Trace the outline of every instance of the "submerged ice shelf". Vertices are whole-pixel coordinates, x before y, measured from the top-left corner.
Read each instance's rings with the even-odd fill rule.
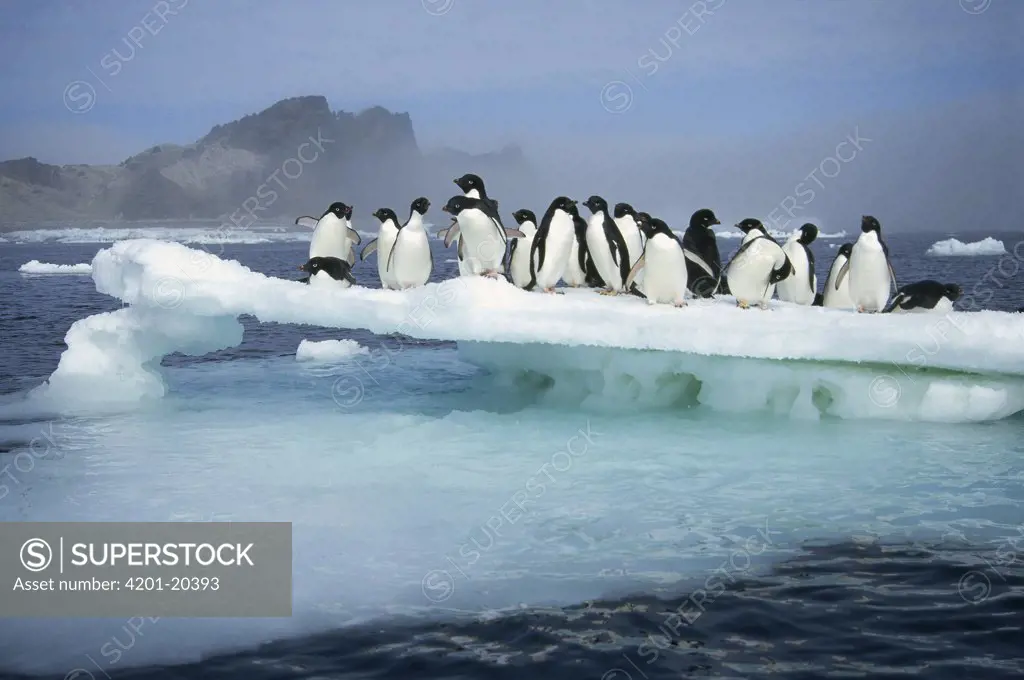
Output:
[[[267,276],[205,252],[158,240],[121,241],[95,255],[92,265],[97,289],[132,306],[76,322],[67,335],[68,348],[52,378],[34,396],[54,399],[58,407],[94,402],[97,380],[118,380],[114,392],[121,403],[164,394],[159,359],[172,351],[205,352],[239,343],[242,332],[237,317],[246,313],[264,322],[295,323],[458,342],[464,358],[520,385],[525,383],[549,397],[569,399],[579,404],[700,405],[727,411],[765,410],[797,416],[959,421],[997,420],[1024,409],[1024,316],[997,312],[954,312],[947,315],[872,315],[774,302],[772,311],[737,309],[731,299],[694,300],[684,309],[648,304],[632,295],[609,298],[582,290],[551,296],[521,291],[502,281],[463,277],[407,291],[321,288]]]

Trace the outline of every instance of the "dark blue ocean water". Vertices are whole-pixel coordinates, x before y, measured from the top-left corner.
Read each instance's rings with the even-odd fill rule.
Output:
[[[443,623],[399,616],[284,641],[271,641],[183,665],[117,669],[113,678],[476,678],[591,678],[595,680],[648,680],[685,677],[832,677],[1017,678],[1024,672],[1024,515],[1020,540],[1009,540],[997,549],[954,541],[886,545],[854,538],[806,545],[802,553],[774,565],[769,573],[666,584],[657,590],[561,607],[530,607],[498,617],[458,616]],[[88,262],[102,244],[0,244],[0,391],[9,397],[39,384],[54,370],[64,348],[63,337],[74,320],[120,307],[120,303],[96,292],[90,276],[22,276],[16,269],[28,260],[65,264]],[[936,258],[924,255],[929,245],[948,234],[894,235],[887,238],[900,283],[929,278],[961,284],[969,298],[966,308],[1011,311],[1024,305],[1024,263],[1013,256]],[[203,357],[170,356],[164,362],[171,366],[290,356],[302,339],[348,338],[389,343],[368,333],[260,323],[248,318],[242,345]],[[272,276],[299,278],[296,266],[305,260],[306,243],[216,246],[215,252]],[[838,240],[819,240],[815,245],[819,283],[825,280]],[[435,279],[455,275],[454,253],[435,243]],[[376,286],[373,261],[357,265],[354,273],[361,284]],[[1012,250],[1022,234],[992,234]],[[734,250],[739,241],[721,241],[724,254]],[[98,668],[89,672],[98,680],[106,674]]]

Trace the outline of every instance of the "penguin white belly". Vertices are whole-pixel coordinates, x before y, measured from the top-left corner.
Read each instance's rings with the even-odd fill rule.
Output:
[[[775,286],[767,284],[772,271],[780,266],[784,253],[777,244],[766,238],[760,238],[729,263],[726,274],[731,292],[738,301],[749,303],[764,303],[771,299]]]
[[[638,261],[643,252],[644,246],[641,233],[634,219],[630,216],[626,216],[614,220],[626,244],[630,262],[630,269]],[[633,280],[642,291],[646,271],[646,267],[644,267]]]
[[[575,287],[579,287],[585,285],[585,274],[579,265],[579,244],[574,235],[570,248],[568,261],[563,276],[563,280],[568,286]]]
[[[505,251],[505,244],[494,221],[483,212],[477,209],[469,209],[461,212],[458,217],[461,237],[464,241],[462,245],[465,267],[469,274],[476,275],[483,274],[489,271],[499,271]]]
[[[663,234],[656,234],[653,238],[648,240],[644,253],[645,263],[643,271],[646,272],[644,292],[650,302],[672,304],[679,304],[684,302],[687,289],[687,274],[686,261],[681,248],[675,240]]]
[[[513,253],[509,268],[513,284],[519,288],[523,288],[528,285],[531,279],[530,268],[530,255],[536,230],[531,223],[526,222],[518,228],[527,236],[517,239],[516,248]]]
[[[863,235],[855,244],[851,253],[848,275],[849,279],[850,296],[855,307],[863,307],[865,311],[876,312],[884,308],[889,297],[890,289],[890,274],[887,260],[880,243],[871,235]]]
[[[398,235],[398,228],[389,220],[381,224],[378,236],[376,255],[379,278],[384,289],[396,289],[397,285],[393,269],[388,269],[388,261]]]
[[[853,302],[849,292],[849,275],[845,276],[837,291],[835,284],[837,276],[843,265],[847,262],[847,258],[840,256],[834,262],[829,274],[823,295],[823,307],[846,309],[854,309],[856,306]]]
[[[571,216],[561,211],[556,211],[549,224],[547,236],[544,242],[545,248],[544,264],[537,270],[537,286],[542,289],[549,289],[554,287],[562,278],[567,266],[574,241],[574,224]]]
[[[351,285],[349,281],[343,279],[339,280],[333,279],[327,272],[319,271],[309,277],[309,286],[317,288],[349,288]]]
[[[427,235],[422,226],[416,227],[407,224],[399,231],[395,245],[395,251],[390,266],[397,288],[403,289],[421,286],[427,283],[432,269],[432,258]]]
[[[344,221],[332,215],[329,215],[319,221],[311,237],[309,253],[309,258],[320,257],[335,257],[342,260],[348,260],[350,248],[349,230]]]
[[[930,309],[922,306],[918,306],[911,309],[907,309],[897,306],[892,309],[892,313],[933,313],[944,314],[953,311],[953,302],[945,297],[941,297],[936,303],[934,307]]]
[[[587,247],[598,273],[610,289],[617,291],[622,288],[622,279],[619,267],[612,257],[609,246],[605,236],[603,224],[603,216],[600,212],[590,218],[586,232]]]
[[[793,267],[793,272],[784,280],[777,284],[778,299],[802,305],[809,305],[813,303],[816,290],[812,290],[810,286],[808,271],[810,265],[803,246],[795,240],[790,240],[782,247]]]

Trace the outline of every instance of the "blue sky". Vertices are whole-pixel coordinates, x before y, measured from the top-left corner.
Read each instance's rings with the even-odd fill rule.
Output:
[[[875,170],[891,172],[902,163],[946,167],[976,165],[992,154],[1021,149],[1024,2],[1012,0],[732,0],[616,2],[609,0],[399,0],[373,3],[344,0],[132,0],[118,1],[8,0],[0,5],[0,55],[7,66],[1,74],[0,159],[30,155],[55,163],[112,163],[160,142],[190,143],[216,125],[262,109],[284,97],[323,93],[335,110],[357,111],[375,104],[411,113],[418,140],[427,149],[447,144],[478,153],[516,142],[542,164],[592,170],[597,165],[618,166],[604,181],[630,173],[650,155],[681,154],[709,166],[692,181],[741,167],[756,149],[766,197],[783,191],[767,181],[777,174],[783,187],[853,127],[889,132],[874,154]],[[1008,152],[991,180],[1020,170]],[[846,174],[870,180],[871,164]],[[770,149],[778,168],[763,160]]]

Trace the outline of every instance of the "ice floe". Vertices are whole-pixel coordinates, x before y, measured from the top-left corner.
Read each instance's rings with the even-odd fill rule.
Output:
[[[87,404],[97,392],[97,380],[114,379],[109,391],[126,400],[163,395],[158,370],[160,357],[173,351],[204,352],[239,343],[241,339],[240,315],[252,315],[261,321],[368,330],[377,334],[399,333],[415,338],[457,341],[466,359],[514,381],[531,380],[549,393],[586,402],[703,406],[726,411],[767,410],[792,416],[971,421],[1001,418],[1024,409],[1024,321],[1020,315],[989,311],[925,315],[873,315],[773,302],[771,311],[737,309],[732,299],[694,300],[684,309],[648,304],[633,296],[604,297],[588,290],[570,290],[564,295],[529,294],[502,281],[467,276],[401,292],[366,288],[321,289],[255,272],[241,264],[175,243],[134,239],[100,251],[92,263],[97,289],[132,306],[76,322],[66,337],[68,347],[49,383],[38,390],[55,399]],[[116,381],[117,369],[128,384]]]
[[[92,266],[90,263],[68,264],[56,264],[39,262],[38,260],[32,260],[19,267],[19,272],[27,274],[48,275],[52,274],[75,275],[87,275],[92,273]]]
[[[926,250],[926,255],[937,256],[996,256],[1006,254],[1007,250],[1002,242],[991,237],[987,237],[980,241],[966,243],[954,238],[936,242]]]

